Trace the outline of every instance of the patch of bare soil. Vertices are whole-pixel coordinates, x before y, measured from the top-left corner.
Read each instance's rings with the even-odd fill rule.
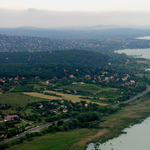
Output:
[[[102,129],[104,130],[101,130],[96,134],[92,136],[88,136],[83,139],[80,141],[74,144],[78,146],[83,146],[87,144],[85,143],[87,143],[99,138],[99,137],[104,135],[110,132],[110,131],[106,129]]]
[[[132,115],[127,118],[141,118],[141,116],[139,115]]]
[[[107,121],[106,121],[100,124],[101,127],[109,127],[113,125],[113,126],[116,125],[123,123],[123,121],[121,120],[119,120],[115,118],[112,119]]]
[[[149,62],[148,61],[140,60],[136,62],[139,63],[149,64]]]

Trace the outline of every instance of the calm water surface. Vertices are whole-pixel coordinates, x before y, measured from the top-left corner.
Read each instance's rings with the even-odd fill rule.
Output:
[[[141,123],[135,125],[130,128],[127,128],[123,131],[127,132],[127,134],[123,134],[118,137],[108,141],[106,143],[100,144],[99,149],[100,150],[150,150],[150,117],[149,117]],[[91,143],[87,146],[89,147],[85,150],[94,150],[94,144],[92,143]]]
[[[122,53],[126,53],[124,54],[136,56],[139,55],[137,56],[142,55],[139,57],[150,59],[150,48],[145,48],[147,49],[129,49],[121,50],[117,50],[116,52],[121,54]]]
[[[137,37],[136,39],[139,39],[150,40],[150,36],[145,36],[141,37]]]
[[[150,48],[146,48],[144,49],[128,49],[115,51],[119,53],[124,53],[128,55],[143,55],[140,57],[150,59]],[[138,37],[135,39],[141,39],[142,41],[142,39],[146,40],[150,40],[150,36],[144,36],[142,37]]]

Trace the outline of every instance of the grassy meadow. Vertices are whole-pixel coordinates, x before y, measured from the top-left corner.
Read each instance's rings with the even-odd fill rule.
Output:
[[[15,150],[24,150],[28,149],[37,150],[82,150],[86,147],[86,143],[90,142],[91,141],[96,138],[99,138],[103,132],[103,134],[105,134],[109,132],[108,130],[104,130],[92,129],[93,130],[85,129],[78,129],[76,130],[75,130],[67,132],[61,132],[53,134],[47,134],[43,136],[34,138],[34,140],[30,142],[26,141],[22,144],[20,144],[10,148],[8,149]]]
[[[5,94],[1,94],[0,97],[0,102],[1,104],[5,104],[12,105],[13,108],[19,107],[20,106],[21,107],[27,104],[27,103],[34,102],[43,101],[43,98],[37,97],[32,96],[23,94],[21,93],[3,93]]]

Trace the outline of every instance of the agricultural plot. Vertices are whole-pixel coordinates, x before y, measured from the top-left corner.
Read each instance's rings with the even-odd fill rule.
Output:
[[[95,96],[93,97],[106,98],[117,98],[121,96],[122,95],[120,90],[116,88],[109,88],[111,87],[104,88],[97,85],[92,84],[88,84],[80,85],[82,84],[78,84],[76,85],[71,85],[63,86],[62,89],[74,90],[79,91],[83,91],[90,92],[92,97]]]
[[[100,87],[100,86],[92,84],[82,84],[84,85],[80,84],[75,84],[77,85],[68,85],[60,87],[63,89],[67,89],[71,90],[75,91],[73,90],[78,91],[86,91],[92,93],[94,93],[102,89],[104,89]]]
[[[88,103],[92,102],[90,100],[79,98],[83,96],[79,95],[75,95],[69,94],[65,94],[53,91],[48,90],[44,92],[50,93],[54,93],[61,96],[62,97],[53,96],[49,95],[45,95],[41,93],[31,92],[24,92],[24,94],[25,94],[36,97],[43,98],[51,100],[56,99],[60,100],[65,99],[66,100],[70,100],[74,103],[79,102],[82,100],[87,102]],[[106,105],[106,104],[94,102],[100,105]]]
[[[44,99],[40,98],[31,96],[22,94],[23,93],[3,93],[5,94],[1,94],[0,97],[0,103],[3,104],[7,104],[12,106],[12,108],[15,108],[21,106],[19,107],[26,105],[27,103],[34,102],[42,101]]]
[[[115,89],[102,90],[98,92],[94,95],[95,97],[106,98],[117,98],[121,96],[121,91],[117,89],[113,88]]]

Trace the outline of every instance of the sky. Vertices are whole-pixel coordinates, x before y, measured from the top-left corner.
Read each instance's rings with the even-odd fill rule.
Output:
[[[150,0],[24,0],[26,1],[20,0],[0,0],[0,27],[14,27],[29,26],[45,28],[55,28],[75,26],[83,26],[106,25],[119,25],[124,26],[128,25],[143,26],[150,26]]]

